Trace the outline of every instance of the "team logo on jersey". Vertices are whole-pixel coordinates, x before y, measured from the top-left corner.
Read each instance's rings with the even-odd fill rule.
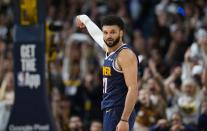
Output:
[[[103,66],[103,75],[106,76],[111,76],[111,67],[109,67]]]

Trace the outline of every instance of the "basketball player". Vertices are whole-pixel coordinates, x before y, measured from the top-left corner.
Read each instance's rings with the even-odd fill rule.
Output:
[[[101,104],[101,108],[103,111],[103,127],[104,131],[132,131],[136,115],[134,110],[134,106],[136,102],[138,95],[138,58],[134,51],[128,44],[124,44],[123,41],[124,28],[124,24],[121,18],[116,16],[109,16],[105,17],[102,21],[102,31],[92,22],[88,16],[84,15],[79,15],[76,19],[77,24],[81,29],[86,27],[89,33],[93,38],[106,52],[106,57],[104,61],[103,70],[103,99]]]

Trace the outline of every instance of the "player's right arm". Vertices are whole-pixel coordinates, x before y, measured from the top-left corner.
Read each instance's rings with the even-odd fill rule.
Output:
[[[88,31],[91,36],[96,42],[97,44],[98,42],[99,46],[106,51],[108,50],[106,45],[103,39],[103,34],[102,32],[97,25],[93,22],[91,20],[87,15],[79,15],[76,17],[76,21],[77,25],[81,28],[85,28],[86,27]]]
[[[117,57],[117,61],[119,66],[123,72],[124,77],[126,84],[128,88],[127,96],[126,96],[124,108],[121,118],[121,119],[117,126],[117,130],[115,131],[123,131],[123,129],[124,129],[128,130],[129,128],[128,121],[133,110],[138,96],[138,61],[136,56],[131,50],[127,49],[122,49],[119,53]]]

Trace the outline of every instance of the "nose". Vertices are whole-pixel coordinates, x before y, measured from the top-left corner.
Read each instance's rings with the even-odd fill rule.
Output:
[[[108,38],[106,39],[112,38],[111,34],[107,34],[106,38]]]
[[[106,38],[107,40],[113,38],[111,36],[107,36]]]

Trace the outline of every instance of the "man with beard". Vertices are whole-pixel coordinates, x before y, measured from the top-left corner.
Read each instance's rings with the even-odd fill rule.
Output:
[[[123,41],[124,28],[124,24],[121,18],[116,16],[109,16],[105,17],[102,21],[101,28],[102,26],[102,31],[92,22],[88,16],[84,15],[79,15],[76,19],[77,25],[81,28],[85,28],[85,26],[92,37],[106,52],[106,57],[104,61],[103,70],[103,99],[101,103],[101,108],[103,112],[103,127],[104,131],[132,131],[136,115],[134,110],[134,106],[138,95],[138,81],[137,83],[138,77],[138,58],[134,51],[128,44],[124,44]]]

